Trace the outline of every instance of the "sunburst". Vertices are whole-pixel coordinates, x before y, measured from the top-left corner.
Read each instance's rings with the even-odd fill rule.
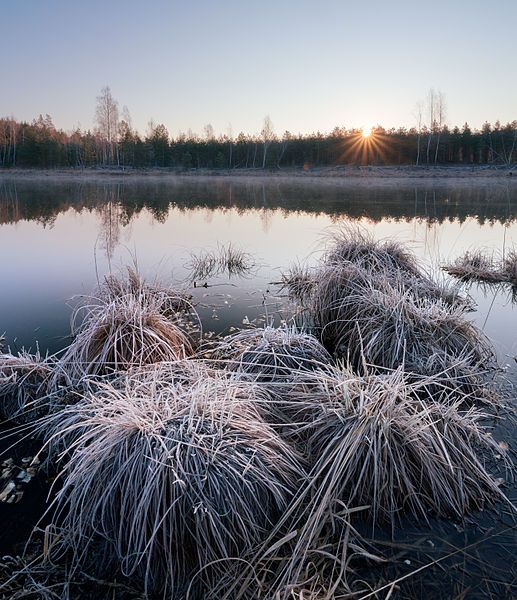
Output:
[[[357,163],[363,165],[379,163],[384,162],[388,148],[386,137],[383,128],[367,127],[355,130],[351,135],[347,136],[343,139],[343,150],[340,158],[340,162],[351,163]]]

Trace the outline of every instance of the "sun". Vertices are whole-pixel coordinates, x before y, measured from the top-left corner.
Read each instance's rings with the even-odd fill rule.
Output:
[[[366,127],[362,129],[362,137],[364,138],[368,138],[370,137],[372,132],[372,128],[370,127]]]

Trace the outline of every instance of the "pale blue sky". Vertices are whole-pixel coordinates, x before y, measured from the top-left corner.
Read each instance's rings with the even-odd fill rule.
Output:
[[[259,132],[264,115],[269,114],[277,132],[329,131],[335,126],[366,127],[380,123],[386,126],[414,125],[414,105],[432,86],[446,93],[449,124],[480,126],[485,120],[506,122],[517,118],[517,0],[437,0],[427,3],[415,1],[284,0],[249,2],[242,0],[197,1],[163,0],[129,1],[109,0],[0,0],[0,114],[30,120],[40,113],[50,113],[59,128],[92,127],[96,97],[103,85],[110,85],[121,106],[127,104],[136,127],[143,132],[149,119],[164,123],[173,135],[190,128],[200,133],[205,123],[212,123],[216,132],[225,132],[230,122],[234,131]]]

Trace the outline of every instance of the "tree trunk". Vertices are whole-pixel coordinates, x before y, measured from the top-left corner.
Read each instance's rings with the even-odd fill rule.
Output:
[[[439,147],[441,134],[439,131],[436,146],[435,155],[435,159],[434,161],[436,167],[438,157]]]
[[[428,137],[427,149],[426,153],[427,161],[428,166],[430,163],[430,151],[432,136],[431,132]]]

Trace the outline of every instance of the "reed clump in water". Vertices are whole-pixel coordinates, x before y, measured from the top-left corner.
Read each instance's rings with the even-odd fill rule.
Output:
[[[175,320],[179,313],[185,313],[192,310],[191,295],[181,291],[174,290],[162,284],[157,280],[151,283],[143,280],[137,268],[128,266],[127,269],[127,277],[110,274],[105,277],[104,282],[104,290],[105,294],[113,298],[126,296],[130,294],[138,296],[144,291],[148,297],[153,298],[157,303],[160,313],[166,317]]]
[[[235,276],[244,276],[250,273],[254,269],[255,265],[252,255],[236,247],[231,242],[226,245],[221,245],[214,251],[205,250],[198,254],[191,254],[188,266],[191,271],[191,279],[195,281],[221,275],[225,273],[230,277]]]
[[[204,591],[235,567],[237,559],[250,555],[270,531],[286,507],[304,471],[296,454],[259,416],[254,385],[230,379],[226,373],[213,371],[193,360],[183,362],[184,376],[176,363],[147,369],[122,378],[118,384],[100,383],[96,394],[88,394],[77,404],[66,408],[45,425],[52,431],[48,442],[50,446],[65,446],[69,450],[61,455],[62,485],[54,505],[55,518],[60,534],[54,553],[67,549],[79,564],[90,556],[96,539],[104,540],[126,576],[143,584],[145,590],[182,597],[189,585],[201,591],[195,597],[204,597]]]
[[[464,281],[477,281],[485,283],[504,284],[509,284],[513,286],[517,286],[517,251],[511,248],[502,258],[487,254],[480,250],[472,251],[468,251],[463,255],[459,257],[452,264],[442,267],[447,273]]]
[[[33,355],[22,350],[16,355],[5,353],[0,353],[0,415],[3,419],[22,424],[37,417],[43,408],[41,402],[46,396],[48,392],[48,385],[52,370],[50,362],[42,357],[39,351]]]
[[[281,275],[281,280],[277,282],[280,286],[280,291],[286,291],[290,298],[297,301],[304,306],[308,303],[312,294],[315,284],[314,276],[309,268],[301,263],[292,263]]]
[[[457,259],[453,264],[445,266],[444,269],[447,273],[464,281],[475,280],[490,283],[498,283],[504,280],[501,269],[493,255],[489,256],[479,250],[475,251],[469,251]]]
[[[451,285],[436,281],[422,269],[414,255],[402,244],[394,240],[375,240],[370,234],[357,228],[349,227],[343,227],[330,236],[330,245],[322,261],[323,267],[338,268],[349,265],[354,265],[371,277],[382,275],[389,277],[393,275],[408,293],[414,296],[440,300],[452,306],[460,306],[466,309],[472,309],[470,302],[461,296],[458,288]]]
[[[93,296],[83,297],[81,303],[74,311],[72,319],[72,330],[73,340],[59,361],[57,372],[66,383],[78,382],[84,377],[122,371],[147,364],[180,359],[193,354],[195,345],[180,321],[180,313],[190,307],[187,297],[165,288],[147,285],[136,272],[130,269],[127,280],[110,275]]]
[[[357,228],[343,226],[330,234],[330,246],[324,257],[324,263],[335,265],[351,263],[369,272],[396,272],[408,274],[417,277],[424,276],[414,255],[401,244],[393,240],[378,241],[365,231]]]

